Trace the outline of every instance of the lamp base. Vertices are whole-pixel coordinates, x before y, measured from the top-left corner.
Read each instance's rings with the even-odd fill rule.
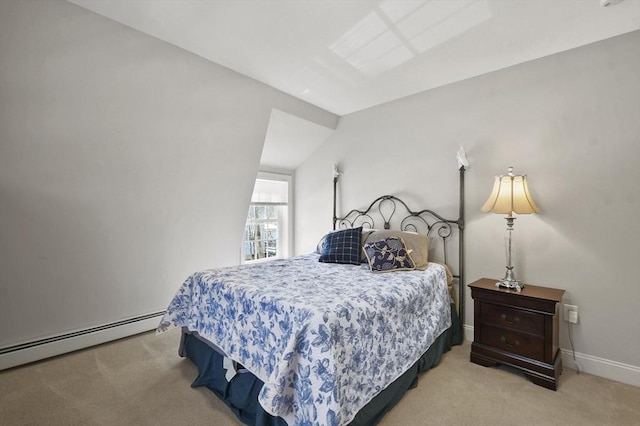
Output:
[[[525,287],[524,283],[521,282],[517,280],[512,280],[505,278],[503,278],[503,279],[495,283],[496,287],[500,287],[512,289],[516,290],[519,293]]]

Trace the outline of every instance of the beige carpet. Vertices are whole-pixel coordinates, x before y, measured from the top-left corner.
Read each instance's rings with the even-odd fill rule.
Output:
[[[190,425],[234,426],[241,425],[224,405],[205,389],[189,387],[197,372],[191,362],[177,357],[178,330],[159,336],[148,333],[0,373],[0,425]],[[640,389],[564,368],[557,393],[534,385],[517,372],[504,368],[485,368],[469,362],[469,342],[446,354],[439,366],[421,376],[419,386],[409,391],[404,398],[382,421],[384,425],[640,425]]]

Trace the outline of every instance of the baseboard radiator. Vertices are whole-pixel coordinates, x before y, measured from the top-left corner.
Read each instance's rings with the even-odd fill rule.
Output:
[[[11,368],[55,356],[119,339],[155,329],[165,311],[158,311],[98,326],[83,329],[0,348],[0,370]]]

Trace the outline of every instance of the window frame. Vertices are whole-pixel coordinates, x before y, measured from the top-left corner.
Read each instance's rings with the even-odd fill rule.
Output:
[[[286,204],[286,218],[281,218],[277,221],[283,224],[286,229],[278,229],[278,244],[283,244],[284,250],[279,252],[277,256],[250,260],[245,260],[245,245],[247,241],[245,238],[246,224],[249,218],[249,212],[254,203],[250,201],[245,216],[245,223],[243,228],[241,249],[240,256],[240,264],[252,264],[282,258],[290,257],[293,252],[293,243],[294,239],[293,232],[293,177],[289,174],[259,171],[256,176],[256,180],[260,179],[264,180],[279,181],[287,183],[288,200]],[[274,221],[267,218],[265,222]],[[284,234],[281,238],[280,234]],[[256,203],[258,206],[260,203]]]

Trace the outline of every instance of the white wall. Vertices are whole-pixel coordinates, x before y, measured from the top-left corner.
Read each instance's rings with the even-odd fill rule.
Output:
[[[344,209],[362,207],[382,193],[406,194],[415,208],[431,207],[455,219],[457,212],[457,176],[455,153],[460,144],[466,147],[471,166],[467,173],[466,284],[482,277],[501,277],[504,273],[503,217],[479,212],[491,189],[494,175],[505,173],[508,166],[528,175],[533,197],[542,210],[538,215],[520,216],[515,224],[516,274],[527,283],[566,289],[565,302],[580,306],[580,322],[574,329],[575,348],[578,353],[631,366],[637,375],[640,359],[640,123],[640,31],[498,71],[342,117],[332,137],[296,171],[296,252],[311,252],[322,234],[331,228],[331,164],[340,163],[342,170],[340,201]],[[467,290],[466,324],[473,324],[473,305]],[[561,347],[569,348],[566,324],[561,324]]]
[[[272,108],[288,112],[333,129],[338,117],[182,50],[61,0],[2,0],[0,18],[0,347],[162,310],[187,275],[199,269],[238,263],[242,230]]]

